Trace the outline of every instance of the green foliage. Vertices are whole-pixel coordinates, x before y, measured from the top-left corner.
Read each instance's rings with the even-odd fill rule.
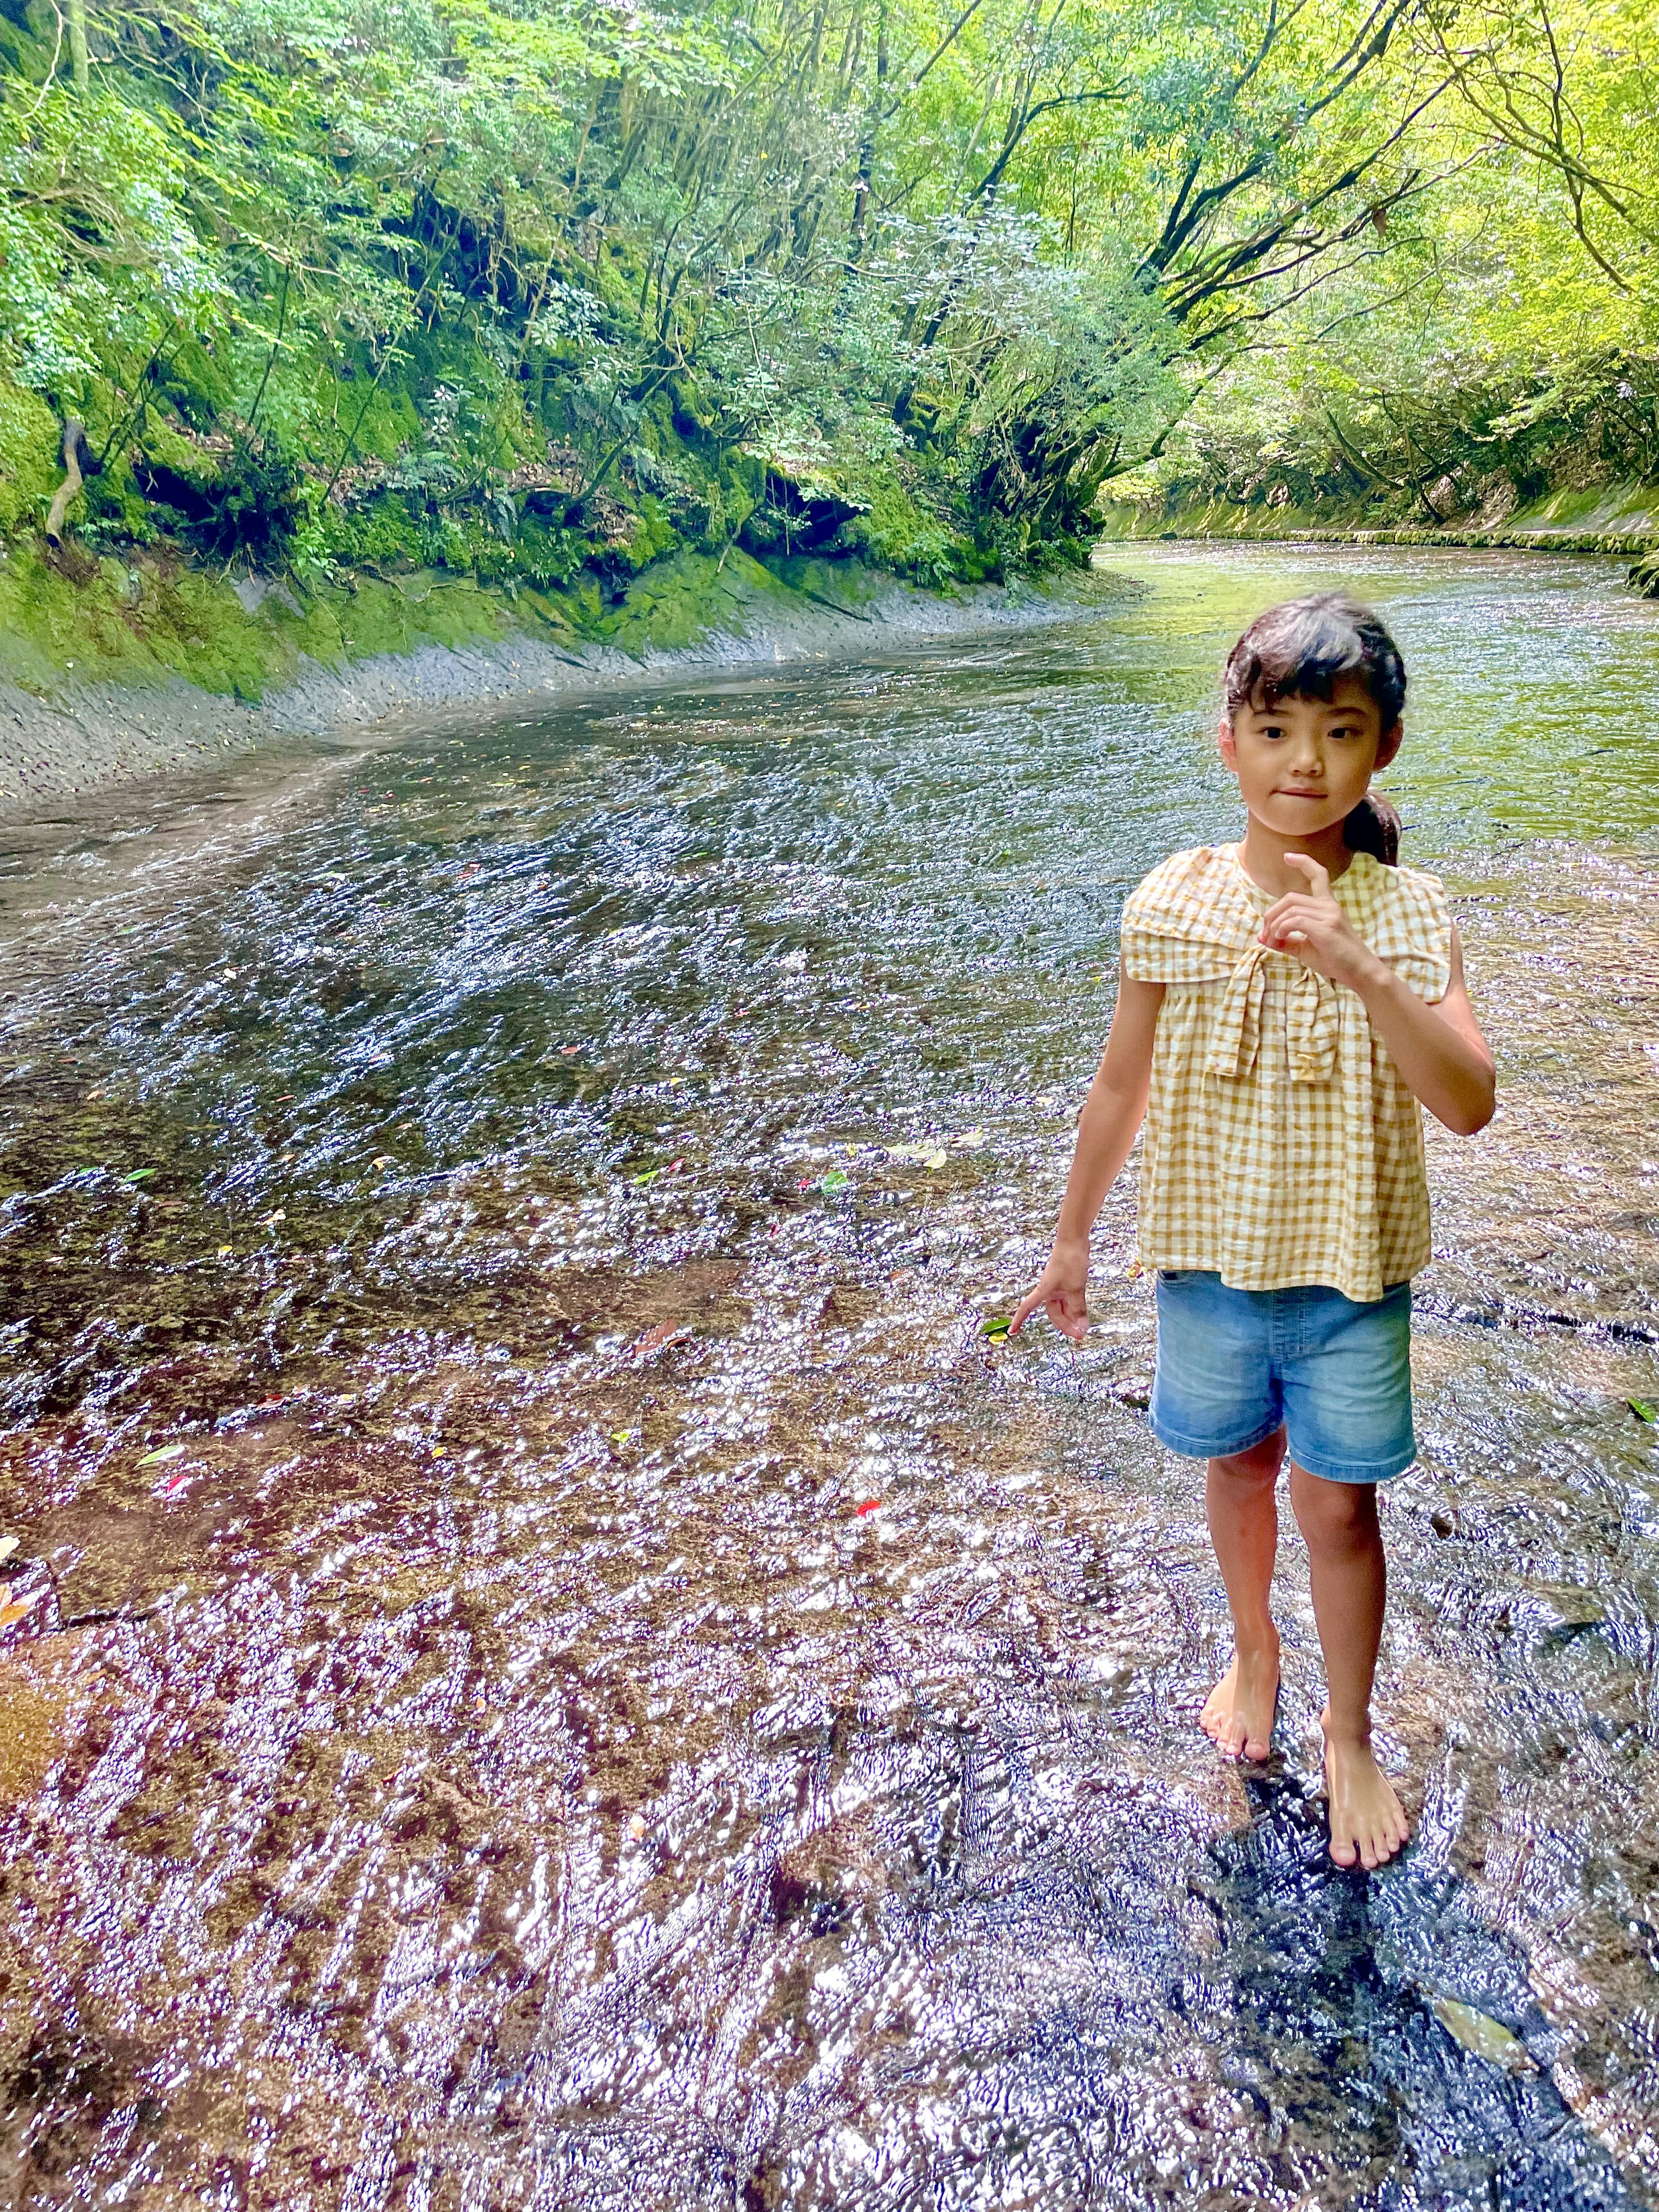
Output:
[[[61,434],[57,419],[38,395],[0,376],[0,535],[37,523],[57,477],[52,465]]]
[[[1318,8],[1242,0],[731,0],[610,9],[593,0],[149,0],[94,17],[89,86],[73,88],[44,0],[0,1],[0,529],[31,528],[51,488],[66,418],[84,422],[95,470],[71,519],[94,552],[164,540],[305,582],[428,568],[613,606],[641,569],[692,553],[863,557],[934,584],[1081,559],[1103,496],[1152,469],[1180,496],[1364,502],[1407,513],[1559,489],[1565,453],[1588,452],[1589,473],[1656,468],[1654,86],[1645,0],[1332,0]]]

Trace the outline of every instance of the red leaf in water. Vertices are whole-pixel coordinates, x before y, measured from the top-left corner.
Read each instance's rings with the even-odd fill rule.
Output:
[[[857,1515],[860,1517],[872,1514],[879,1509],[881,1500],[870,1500],[859,1504],[856,1509]]]
[[[671,1321],[661,1323],[646,1334],[633,1347],[634,1356],[641,1360],[690,1333],[680,1325]]]

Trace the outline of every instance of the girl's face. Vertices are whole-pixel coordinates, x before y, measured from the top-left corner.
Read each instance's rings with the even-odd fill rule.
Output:
[[[1395,757],[1402,738],[1401,725],[1382,731],[1378,707],[1362,680],[1344,676],[1334,682],[1331,701],[1288,696],[1268,708],[1243,704],[1219,729],[1219,748],[1223,759],[1237,776],[1248,812],[1275,833],[1306,839],[1341,823],[1364,795],[1373,775]]]

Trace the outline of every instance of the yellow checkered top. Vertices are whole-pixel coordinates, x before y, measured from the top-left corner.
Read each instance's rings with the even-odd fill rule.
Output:
[[[1253,1291],[1324,1284],[1364,1302],[1420,1271],[1431,1255],[1420,1107],[1377,1036],[1359,994],[1257,943],[1261,918],[1273,901],[1249,878],[1231,845],[1179,852],[1149,873],[1126,902],[1121,933],[1124,970],[1130,977],[1163,984],[1139,1182],[1138,1238],[1141,1263],[1152,1268],[1216,1271],[1228,1285]],[[1428,1003],[1443,998],[1450,977],[1451,921],[1439,878],[1356,854],[1332,890],[1356,932]]]

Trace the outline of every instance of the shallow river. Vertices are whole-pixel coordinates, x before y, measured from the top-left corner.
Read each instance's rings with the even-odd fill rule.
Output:
[[[1595,560],[1156,547],[1114,553],[1073,618],[891,660],[714,678],[295,761],[9,833],[0,884],[0,1530],[20,1537],[0,1617],[0,2185],[11,2205],[696,2208],[1603,2207],[1659,2202],[1659,615]],[[1419,1285],[1419,1465],[1386,1494],[1392,1589],[1377,1717],[1419,1835],[1401,1863],[1370,1880],[1330,1866],[1316,1797],[1321,1676],[1300,1541],[1287,1523],[1279,1569],[1287,1673],[1273,1761],[1241,1772],[1216,1759],[1193,1721],[1227,1647],[1197,1474],[1145,1431],[1151,1291],[1127,1272],[1130,1198],[1108,1203],[1088,1346],[985,1334],[1038,1267],[1109,1000],[1121,901],[1152,862],[1235,821],[1209,738],[1218,660],[1250,611],[1295,587],[1353,580],[1394,616],[1416,684],[1395,792],[1411,860],[1447,875],[1504,1084],[1498,1120],[1474,1142],[1434,1141],[1438,1256]]]

